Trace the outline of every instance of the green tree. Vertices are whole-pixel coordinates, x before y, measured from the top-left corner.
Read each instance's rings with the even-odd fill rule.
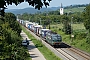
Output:
[[[84,13],[83,14],[84,20],[84,24],[87,30],[89,30],[90,33],[90,3],[85,9]]]
[[[15,4],[16,6],[21,3],[25,1],[26,2],[28,2],[28,4],[34,7],[36,7],[34,8],[40,10],[40,7],[41,9],[44,4],[46,7],[49,6],[49,2],[52,0],[48,0],[48,2],[45,0],[0,0],[0,15],[4,16],[4,11],[8,4],[9,5]]]
[[[16,16],[14,14],[10,13],[5,13],[5,18],[4,16],[5,22],[8,22],[10,27],[12,28],[12,30],[16,31],[18,35],[20,35],[21,29],[19,25],[16,20]]]
[[[90,3],[85,9],[84,14],[83,12],[84,21],[84,25],[88,32],[87,33],[87,43],[90,44]]]
[[[0,60],[23,60],[29,57],[29,53],[28,55],[27,50],[25,50],[25,49],[21,44],[21,36],[19,35],[21,31],[20,25],[19,24],[16,20],[16,16],[14,14],[10,13],[5,13],[5,16],[2,18],[5,20],[0,20],[0,24],[1,22],[0,27]]]
[[[65,15],[63,17],[63,30],[65,33],[66,34],[71,34],[71,30],[72,32],[71,27],[71,22],[70,22],[68,17]]]

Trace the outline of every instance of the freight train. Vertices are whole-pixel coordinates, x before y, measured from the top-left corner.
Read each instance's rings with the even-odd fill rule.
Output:
[[[57,46],[61,45],[62,41],[62,39],[61,35],[58,34],[48,29],[45,29],[41,26],[43,25],[40,25],[37,23],[27,21],[23,20],[19,20],[19,23],[26,27],[27,28],[38,36],[40,37],[48,43],[53,46],[54,46],[58,45]]]

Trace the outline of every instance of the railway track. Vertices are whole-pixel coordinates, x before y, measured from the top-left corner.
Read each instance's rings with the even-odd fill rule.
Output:
[[[78,59],[68,53],[69,52],[64,51],[64,49],[60,48],[56,48],[56,50],[64,56],[66,56],[64,57],[68,60],[78,60]]]
[[[90,60],[90,54],[87,54],[81,51],[80,50],[73,47],[68,49],[71,51],[72,51],[77,54],[83,57],[84,58],[86,59],[84,60]]]

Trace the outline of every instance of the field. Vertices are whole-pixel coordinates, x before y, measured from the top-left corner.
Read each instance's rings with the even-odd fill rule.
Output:
[[[86,38],[80,39],[75,38],[74,40],[74,38],[70,38],[71,35],[66,35],[63,31],[62,33],[63,24],[53,24],[55,25],[51,25],[51,30],[56,32],[62,36],[62,38],[63,42],[64,42],[68,44],[78,48],[89,53],[90,53],[90,49],[89,46],[90,44],[87,44],[86,42]],[[82,30],[80,31],[85,30],[85,28],[83,24],[84,23],[80,24],[72,24],[73,28],[73,30]],[[79,36],[78,38],[80,38]]]
[[[85,29],[84,25],[83,24],[83,23],[79,24],[72,24],[72,25],[73,30],[81,29]],[[53,30],[53,28],[60,29],[58,28],[62,29],[63,28],[63,24],[55,24],[50,26]]]
[[[71,12],[69,11],[74,12],[83,12],[85,8],[86,7],[77,7],[79,8],[75,8],[65,9],[64,13],[65,12]]]

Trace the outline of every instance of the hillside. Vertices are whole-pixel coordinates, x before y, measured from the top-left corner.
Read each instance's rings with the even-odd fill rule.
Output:
[[[35,8],[30,8],[18,9],[12,9],[8,10],[7,8],[6,12],[11,12],[15,14],[19,14],[28,13],[33,14],[39,12],[45,12],[50,11],[54,11],[60,8],[61,7],[53,7],[49,8],[42,8],[41,10],[33,9]]]
[[[46,8],[41,8],[41,10],[38,10],[33,8],[27,7],[29,8],[19,9],[7,9],[6,12],[11,12],[15,14],[21,14],[25,13],[34,14],[38,12],[41,12],[42,14],[42,12],[55,11],[59,10],[60,7],[56,7]],[[83,5],[85,4],[81,5],[76,5],[68,6],[64,7],[64,13],[66,13],[73,12],[71,13],[76,12],[83,12],[85,8],[88,4]]]

